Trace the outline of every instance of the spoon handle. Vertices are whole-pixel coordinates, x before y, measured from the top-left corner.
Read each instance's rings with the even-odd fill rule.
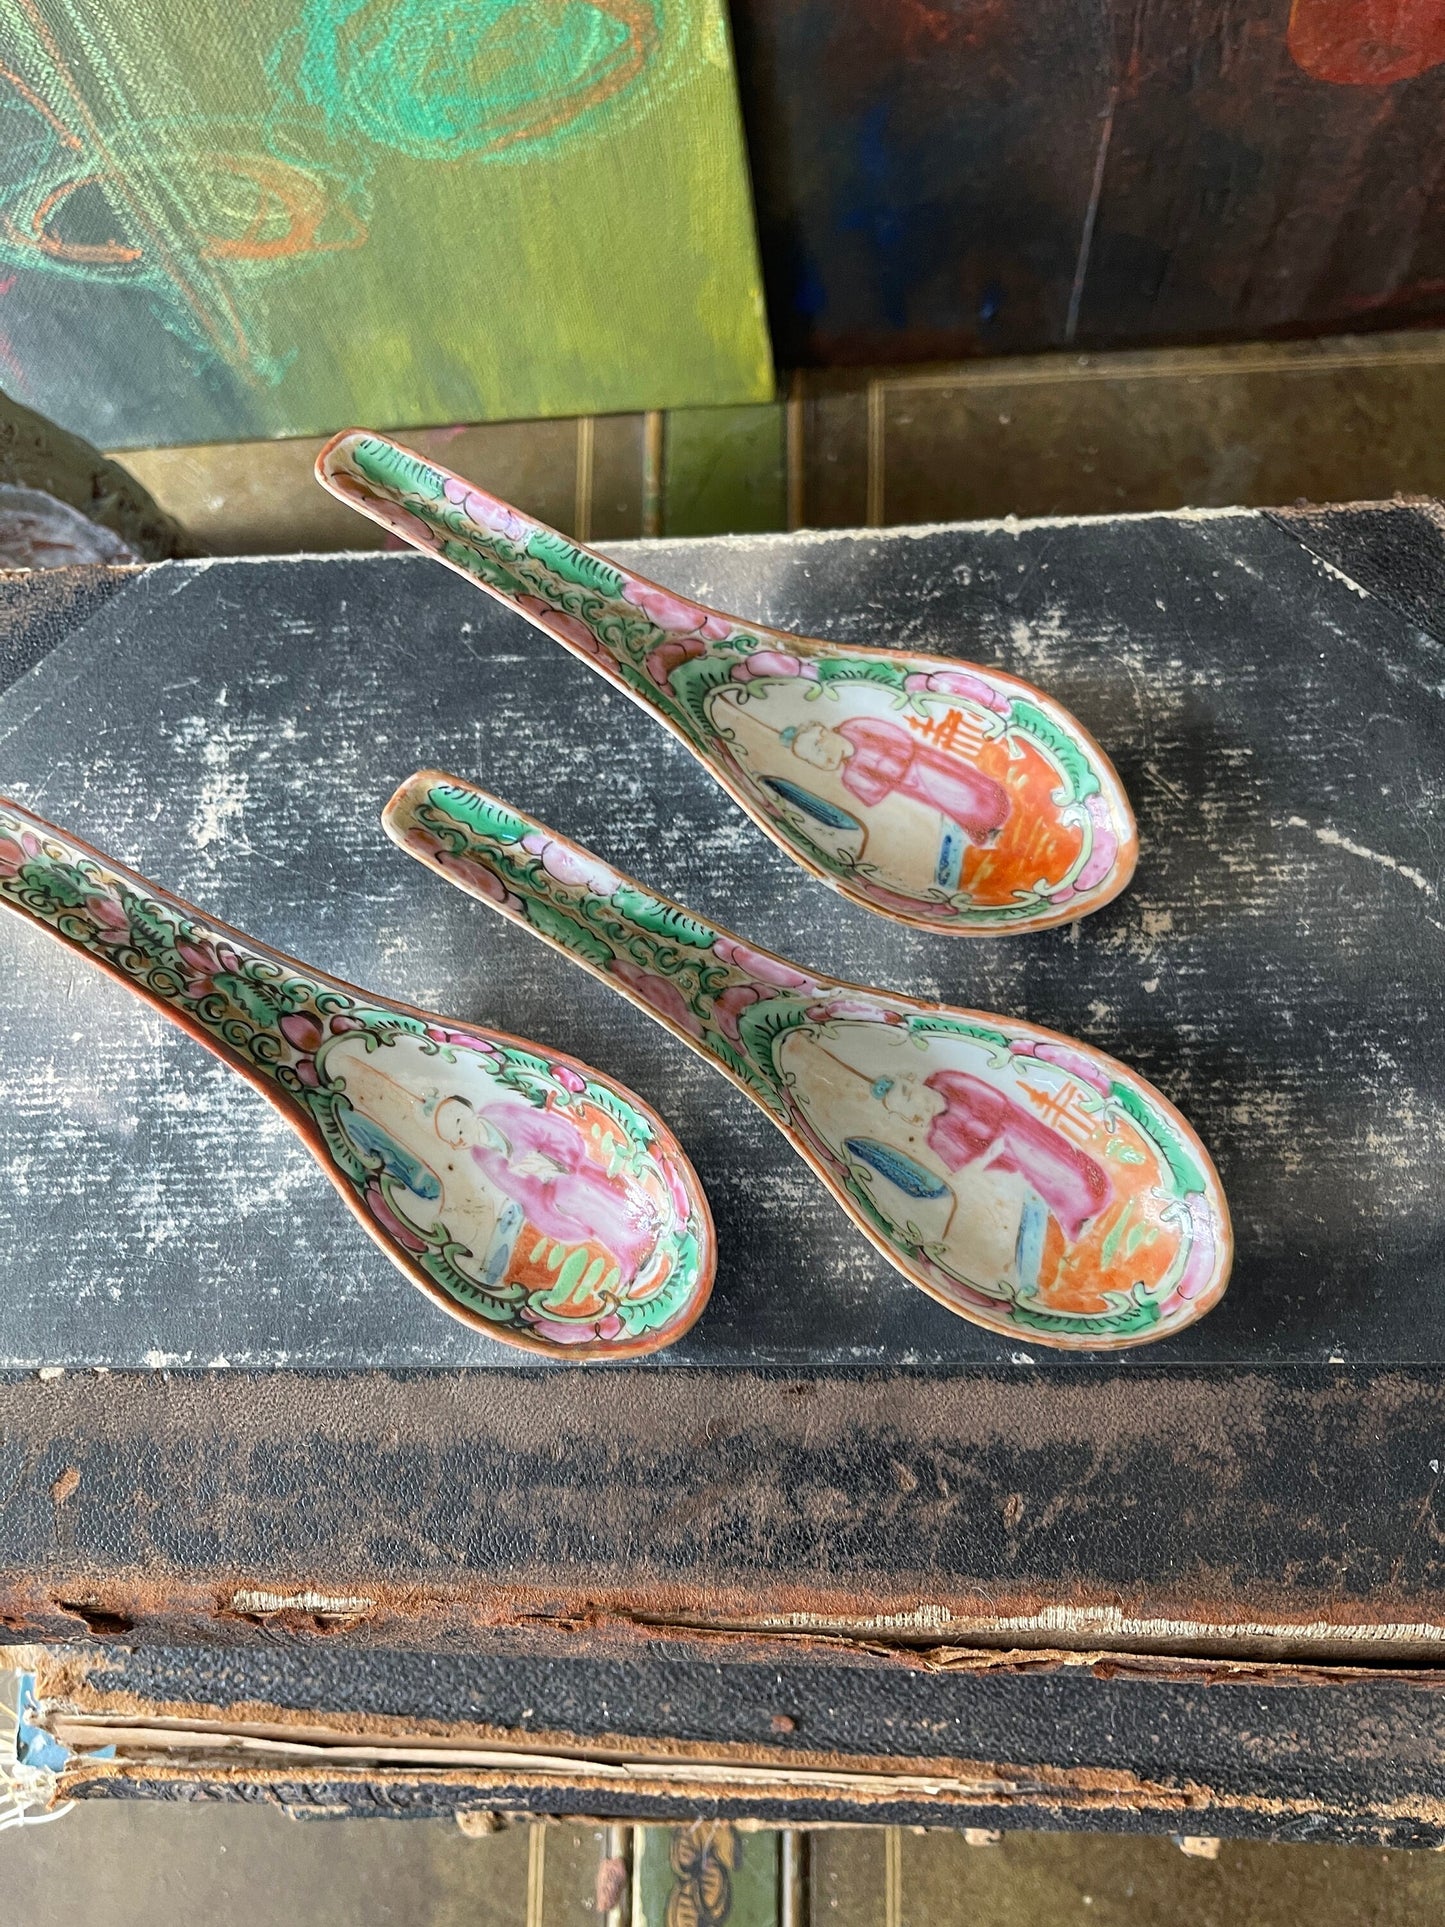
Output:
[[[0,904],[123,983],[248,1079],[282,1109],[305,1108],[304,1091],[316,1081],[312,1056],[330,1014],[353,1007],[355,996],[169,894],[8,799],[0,798]]]
[[[476,787],[440,771],[423,771],[406,780],[384,808],[382,823],[392,840],[455,884],[586,968],[664,1025],[778,1119],[788,1115],[768,1046],[774,1026],[792,1011],[836,1003],[849,987],[792,965],[614,871],[592,854]]]
[[[549,635],[659,717],[695,749],[708,754],[712,734],[670,688],[669,673],[682,658],[702,653],[718,640],[736,637],[742,648],[761,646],[766,631],[749,632],[728,617],[636,575],[389,438],[353,429],[334,438],[317,457],[316,475],[325,488],[410,545],[439,559]]]

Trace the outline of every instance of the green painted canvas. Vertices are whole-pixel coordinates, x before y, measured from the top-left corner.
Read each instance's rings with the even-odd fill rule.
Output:
[[[733,66],[722,0],[0,0],[0,387],[104,447],[126,447],[325,432],[353,421],[417,425],[768,399],[772,380]]]

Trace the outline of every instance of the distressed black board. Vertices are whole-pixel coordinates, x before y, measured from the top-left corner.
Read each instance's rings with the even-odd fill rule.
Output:
[[[1355,583],[1360,591],[1381,599],[1411,625],[1445,642],[1445,514],[1438,502],[1422,501],[1405,513],[1392,505],[1372,504],[1326,509],[1307,507],[1272,511],[1272,520]]]
[[[383,555],[166,565],[126,578],[0,699],[0,788],[261,938],[365,986],[575,1050],[643,1092],[677,1128],[710,1190],[722,1242],[718,1287],[706,1319],[661,1362],[818,1367],[1006,1361],[1014,1350],[908,1289],[847,1223],[762,1115],[641,1014],[395,851],[376,814],[397,781],[424,762],[470,774],[619,865],[750,936],[833,973],[1030,1018],[1083,1037],[1133,1063],[1183,1107],[1215,1154],[1235,1213],[1240,1254],[1230,1295],[1205,1322],[1148,1355],[1184,1363],[1445,1358],[1440,1167],[1445,1145],[1441,883],[1445,644],[1265,515],[1243,512],[1052,524],[664,543],[631,555],[669,583],[787,627],[971,654],[1036,679],[1073,708],[1113,753],[1138,810],[1144,851],[1136,883],[1117,904],[1072,929],[988,943],[930,939],[849,905],[797,871],[648,717],[527,626],[423,558]],[[0,933],[0,1364],[362,1367],[514,1363],[513,1355],[439,1315],[362,1236],[309,1158],[260,1097],[123,991],[7,919]],[[1403,549],[1439,546],[1427,516],[1383,510]]]
[[[1347,1841],[1438,1847],[1445,1835],[1438,1765],[1445,1738],[1445,1695],[1405,1679],[1311,1680],[1308,1674],[1237,1682],[1110,1676],[1106,1669],[950,1674],[825,1660],[752,1666],[659,1649],[616,1662],[372,1653],[362,1668],[352,1652],[313,1643],[218,1649],[89,1650],[38,1669],[46,1712],[204,1719],[211,1727],[326,1723],[351,1742],[396,1739],[410,1713],[431,1743],[569,1753],[599,1762],[568,1777],[519,1760],[515,1768],[377,1766],[336,1774],[323,1757],[285,1764],[275,1759],[156,1773],[137,1761],[74,1788],[100,1797],[273,1798],[292,1811],[422,1816],[474,1808],[677,1821],[712,1815],[765,1821],[1048,1828]],[[742,1767],[732,1784],[686,1775],[689,1761]],[[645,1761],[667,1761],[683,1784],[649,1784]],[[603,1763],[631,1757],[638,1781],[619,1784]],[[759,1767],[777,1776],[773,1786],[746,1783]]]
[[[0,1388],[0,1629],[7,1640],[73,1643],[12,1648],[12,1663],[36,1671],[43,1713],[198,1721],[210,1731],[320,1728],[355,1745],[413,1735],[429,1743],[701,1763],[712,1775],[620,1785],[604,1772],[353,1763],[170,1753],[123,1757],[74,1790],[147,1797],[267,1797],[299,1809],[425,1813],[480,1807],[667,1819],[710,1811],[762,1820],[1046,1826],[1439,1844],[1445,1833],[1438,1778],[1445,1686],[1439,1466],[1445,1402],[1436,1374],[1338,1369],[1100,1374],[785,1378],[718,1371],[580,1374],[558,1399],[555,1374],[73,1374]],[[728,1767],[781,1774],[763,1788]]]
[[[359,1644],[470,1650],[481,1636],[561,1650],[629,1646],[664,1629],[713,1638],[838,1637],[854,1648],[970,1643],[1308,1658],[1313,1663],[1438,1665],[1445,1646],[1445,1389],[1435,1371],[1312,1367],[1228,1372],[1145,1366],[1136,1371],[1025,1372],[1005,1368],[795,1377],[727,1370],[573,1374],[560,1392],[555,1372],[86,1374],[0,1383],[0,1623],[14,1638],[60,1638],[92,1632],[156,1641],[243,1640],[292,1624]]]
[[[0,786],[255,934],[364,984],[574,1048],[641,1089],[680,1129],[714,1197],[724,1253],[715,1303],[693,1337],[660,1362],[559,1380],[445,1321],[377,1255],[258,1097],[121,991],[6,921],[0,928],[0,1354],[17,1375],[0,1382],[0,1631],[12,1641],[102,1638],[104,1658],[61,1673],[57,1704],[228,1707],[632,1743],[904,1772],[924,1758],[1009,1769],[978,1799],[840,1789],[631,1788],[519,1775],[180,1768],[96,1781],[94,1791],[214,1794],[388,1812],[487,1806],[597,1813],[1028,1824],[1437,1842],[1445,1459],[1440,916],[1444,650],[1431,600],[1439,536],[1429,511],[1394,507],[1274,518],[1251,513],[662,545],[634,555],[676,585],[787,626],[968,653],[1035,677],[1073,707],[1114,753],[1139,812],[1144,853],[1135,887],[1078,929],[995,945],[934,942],[853,909],[794,871],[651,722],[561,652],[419,557],[171,565],[72,591],[55,582],[9,593],[12,683],[0,700]],[[848,1227],[763,1119],[646,1019],[392,850],[375,815],[394,782],[424,761],[454,764],[684,901],[825,969],[1056,1023],[1135,1062],[1187,1110],[1216,1154],[1237,1215],[1240,1265],[1225,1304],[1181,1340],[1113,1361],[1019,1356],[905,1288]],[[26,594],[49,644],[69,595],[69,629],[28,674]]]

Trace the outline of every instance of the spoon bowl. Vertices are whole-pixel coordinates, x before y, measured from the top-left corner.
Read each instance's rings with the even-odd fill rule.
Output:
[[[411,545],[436,557],[553,637],[663,722],[766,833],[800,865],[863,907],[938,933],[965,935],[1026,932],[1069,921],[1104,906],[1128,884],[1137,860],[1137,832],[1125,792],[1107,756],[1075,717],[1025,681],[957,659],[826,642],[743,622],[639,577],[385,437],[353,429],[331,440],[317,460],[322,485]]]
[[[663,1348],[687,1331],[707,1301],[715,1268],[715,1236],[701,1182],[667,1126],[636,1095],[582,1062],[518,1038],[370,995],[244,936],[6,799],[0,799],[0,903],[133,990],[252,1083],[295,1130],[372,1238],[413,1282],[449,1315],[506,1343],[565,1360],[626,1358]]]
[[[1162,1339],[1195,1321],[1218,1301],[1228,1280],[1233,1245],[1226,1202],[1208,1153],[1184,1118],[1145,1080],[1097,1050],[1041,1027],[850,984],[788,962],[648,890],[561,836],[459,778],[429,770],[411,777],[388,803],[382,820],[392,839],[455,885],[527,928],[628,998],[717,1068],[765,1111],[857,1224],[903,1276],[956,1313],[1018,1341],[1071,1349],[1114,1350]]]

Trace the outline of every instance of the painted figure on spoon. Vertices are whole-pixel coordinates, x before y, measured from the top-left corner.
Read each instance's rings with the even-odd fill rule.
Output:
[[[838,860],[871,861],[870,847],[903,845],[883,852],[895,875],[906,878],[916,868],[920,889],[960,890],[966,850],[994,846],[1012,811],[1006,786],[962,757],[954,747],[961,733],[956,712],[946,733],[927,721],[911,730],[898,720],[861,710],[841,720],[816,716],[804,721],[770,722],[766,711],[788,708],[789,683],[800,683],[804,701],[816,703],[819,690],[817,665],[782,651],[760,651],[732,670],[734,689],[724,686],[710,698],[710,717],[738,761],[798,819],[797,829],[834,845]],[[981,729],[969,738],[975,757],[984,742]],[[888,811],[895,797],[914,807]]]
[[[513,1262],[518,1241],[527,1228],[565,1246],[587,1246],[621,1289],[631,1289],[664,1228],[660,1201],[611,1177],[589,1153],[589,1126],[601,1148],[612,1145],[594,1115],[576,1119],[566,1110],[540,1109],[518,1096],[499,1095],[461,1077],[437,1078],[438,1060],[394,1047],[386,1069],[365,1044],[333,1046],[328,1058],[331,1086],[348,1100],[342,1127],[445,1221],[458,1248],[453,1261],[493,1285]],[[475,1048],[457,1033],[447,1040],[454,1062],[465,1064],[455,1053]]]
[[[388,1255],[434,1302],[468,1325],[533,1352],[561,1358],[623,1358],[658,1349],[685,1331],[706,1302],[714,1265],[711,1224],[701,1186],[661,1120],[600,1072],[519,1039],[465,1025],[358,991],[230,929],[12,803],[0,798],[0,909],[18,915],[124,983],[253,1083],[301,1137],[350,1208]],[[474,866],[458,878],[476,888]]]
[[[803,867],[871,910],[948,935],[1024,931],[1065,923],[1100,907],[1126,886],[1137,858],[1137,837],[1127,798],[1109,760],[1074,716],[1046,695],[1003,671],[897,648],[826,642],[734,618],[646,580],[383,437],[356,430],[334,439],[317,460],[326,488],[461,574],[559,641],[663,722],[768,834]]]
[[[1082,1044],[1017,1020],[933,1004],[829,978],[762,950],[622,875],[596,856],[470,784],[426,770],[404,783],[383,814],[388,833],[411,853],[645,1007],[761,1105],[897,1270],[954,1311],[1010,1337],[1091,1350],[1148,1342],[1189,1324],[1218,1299],[1229,1273],[1228,1209],[1206,1151],[1180,1114],[1134,1072]]]

